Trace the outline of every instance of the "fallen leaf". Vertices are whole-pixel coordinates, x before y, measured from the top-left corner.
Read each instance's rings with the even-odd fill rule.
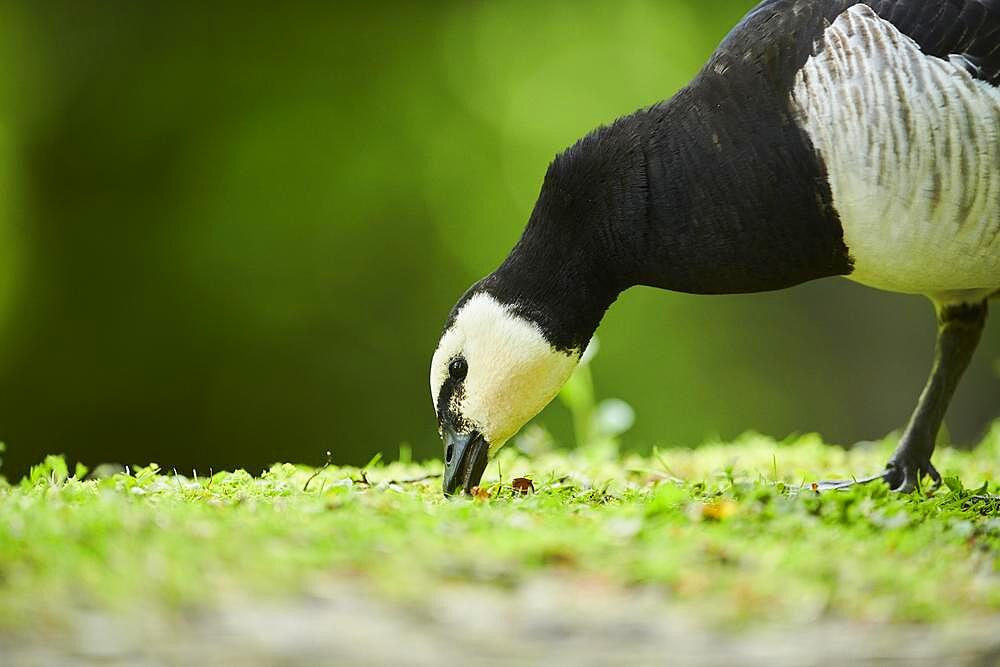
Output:
[[[734,502],[729,500],[721,500],[701,505],[701,516],[703,519],[720,521],[729,517],[737,513],[738,509],[738,505]]]
[[[560,567],[571,568],[577,566],[577,558],[573,553],[565,550],[556,549],[546,551],[541,554],[541,559],[544,564],[556,567]]]
[[[476,486],[471,489],[471,494],[474,499],[478,501],[484,501],[490,499],[490,492],[485,487]]]
[[[532,493],[534,492],[534,487],[531,479],[520,477],[522,478],[517,478],[512,481],[512,487],[515,493],[522,494],[522,495]]]

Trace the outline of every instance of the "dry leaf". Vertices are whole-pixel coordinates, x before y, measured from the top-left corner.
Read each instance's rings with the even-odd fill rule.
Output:
[[[553,549],[542,553],[541,556],[542,560],[545,564],[550,566],[571,568],[577,566],[577,560],[575,555],[571,552],[557,549]]]
[[[713,520],[720,521],[729,517],[737,513],[738,509],[738,505],[734,502],[729,500],[721,500],[701,505],[701,517],[708,520]]]
[[[478,486],[472,487],[471,493],[472,497],[478,501],[484,501],[490,499],[490,492],[486,488]]]
[[[522,494],[522,495],[532,493],[534,492],[534,487],[531,479],[520,477],[522,478],[517,478],[512,481],[512,487],[515,493]]]

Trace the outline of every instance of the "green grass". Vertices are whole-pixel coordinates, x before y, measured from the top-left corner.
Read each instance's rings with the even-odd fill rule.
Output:
[[[657,456],[604,460],[581,453],[546,453],[529,460],[509,450],[486,471],[488,497],[441,499],[439,479],[409,481],[440,472],[440,462],[374,464],[366,470],[330,466],[320,471],[282,463],[257,477],[241,471],[194,478],[148,467],[98,480],[78,481],[53,457],[19,485],[0,485],[0,626],[55,621],[80,608],[126,612],[137,605],[173,611],[221,603],[235,595],[273,598],[300,595],[321,578],[349,577],[388,597],[412,603],[454,584],[514,588],[531,578],[553,574],[603,586],[657,588],[695,617],[726,625],[823,617],[865,620],[917,621],[962,620],[1000,611],[1000,510],[995,502],[974,500],[976,493],[1000,491],[1000,423],[975,453],[941,450],[936,459],[949,484],[929,497],[893,495],[879,485],[819,495],[810,489],[811,480],[879,470],[891,449],[891,441],[849,451],[823,445],[815,435],[782,442],[750,434],[731,444],[709,444],[692,451],[664,451]],[[525,475],[533,480],[535,493],[515,495],[509,481]]]

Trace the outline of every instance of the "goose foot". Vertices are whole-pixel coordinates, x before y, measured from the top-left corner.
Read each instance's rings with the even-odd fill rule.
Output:
[[[845,490],[852,487],[881,480],[885,482],[893,492],[910,493],[921,488],[920,482],[925,476],[930,477],[932,484],[931,489],[937,489],[941,484],[942,480],[940,475],[929,459],[919,460],[915,457],[909,457],[897,454],[888,463],[885,470],[881,473],[862,478],[850,480],[832,480],[817,482],[816,491]]]

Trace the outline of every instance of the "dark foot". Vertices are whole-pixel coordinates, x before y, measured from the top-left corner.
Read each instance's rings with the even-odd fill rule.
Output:
[[[888,463],[884,478],[892,490],[904,493],[909,493],[920,488],[921,480],[926,476],[930,477],[932,484],[931,488],[936,489],[941,486],[942,480],[941,476],[928,458],[922,461],[904,457],[894,458]]]
[[[929,460],[919,463],[913,460],[902,457],[894,458],[886,465],[886,470],[882,473],[859,479],[838,481],[823,481],[816,484],[816,491],[843,490],[857,485],[869,483],[880,480],[886,482],[892,491],[903,493],[909,493],[920,488],[920,482],[925,475],[932,479],[932,489],[938,488],[941,484],[941,476]]]

